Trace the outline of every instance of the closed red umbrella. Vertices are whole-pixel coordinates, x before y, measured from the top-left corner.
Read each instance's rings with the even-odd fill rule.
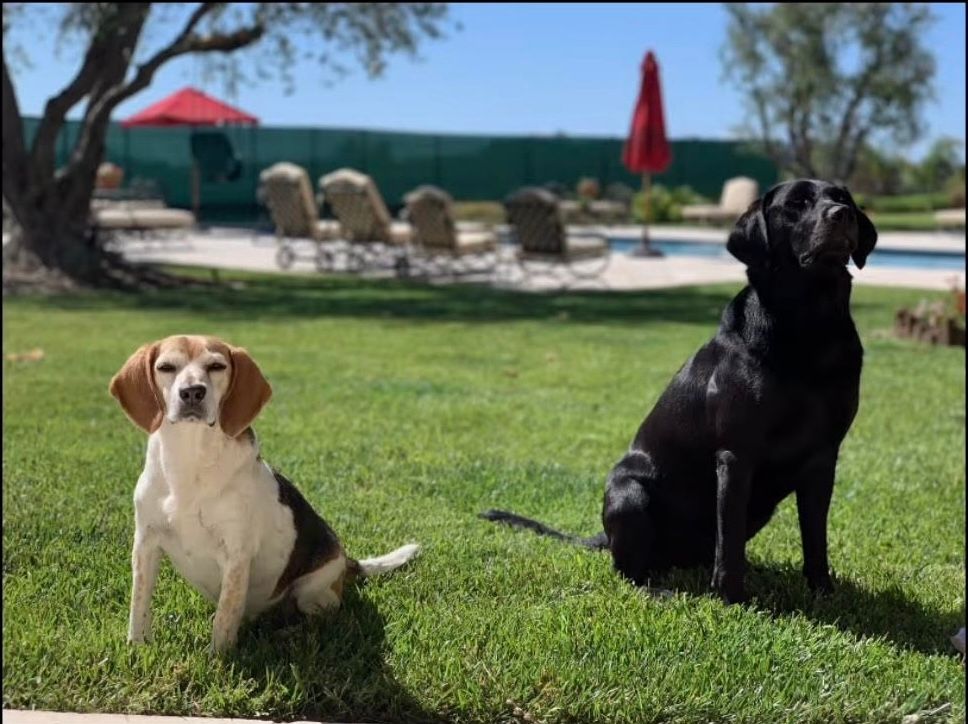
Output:
[[[650,208],[649,174],[660,173],[668,167],[672,159],[671,150],[666,136],[660,86],[658,65],[652,51],[647,51],[642,64],[642,78],[640,92],[634,111],[629,136],[623,150],[623,163],[631,172],[643,174],[643,191],[645,199],[645,213],[646,217],[643,229],[642,243],[638,252],[647,255],[658,255],[650,248],[647,224]]]

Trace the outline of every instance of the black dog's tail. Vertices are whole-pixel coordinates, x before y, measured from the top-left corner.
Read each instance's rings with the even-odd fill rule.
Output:
[[[502,523],[511,527],[531,530],[540,535],[548,536],[558,540],[594,550],[604,550],[609,546],[605,532],[587,538],[576,535],[564,533],[553,529],[539,522],[510,512],[492,509],[481,513],[480,517],[490,521]]]

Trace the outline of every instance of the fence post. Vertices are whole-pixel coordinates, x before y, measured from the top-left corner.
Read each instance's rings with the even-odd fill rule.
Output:
[[[314,192],[315,193],[319,175],[320,175],[320,165],[317,156],[317,139],[318,129],[314,128],[310,130],[309,172],[311,184]]]
[[[524,181],[524,185],[533,185],[533,162],[532,155],[533,137],[527,136],[524,141]]]
[[[434,182],[436,186],[441,187],[443,186],[441,176],[440,138],[440,136],[435,134],[433,137],[434,172]]]

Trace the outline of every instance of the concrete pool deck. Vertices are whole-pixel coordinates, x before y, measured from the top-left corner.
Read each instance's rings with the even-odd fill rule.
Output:
[[[119,247],[130,260],[231,270],[264,271],[290,273],[316,273],[310,259],[297,260],[288,272],[279,269],[275,262],[275,240],[273,235],[226,227],[213,227],[203,231],[191,232],[181,239],[143,242],[133,239],[122,242]],[[570,289],[634,290],[727,282],[739,283],[745,280],[745,268],[735,260],[694,256],[668,256],[660,258],[639,258],[616,252],[603,275],[596,281],[579,281],[566,285]],[[857,284],[946,290],[956,283],[965,287],[965,269],[923,269],[895,266],[866,267],[862,270],[850,269]],[[939,232],[884,232],[879,237],[878,248],[902,251],[965,252],[965,235],[961,233]],[[525,278],[519,272],[504,249],[502,272],[493,283],[497,286],[522,290],[541,291],[563,288],[562,280],[548,275]],[[656,239],[726,244],[727,230],[696,227],[650,226],[651,236]],[[609,237],[638,238],[642,227],[629,226],[604,229],[584,227],[572,230],[606,232]],[[311,254],[311,244],[299,242],[304,254]],[[385,276],[391,273],[374,272],[371,276]],[[468,280],[481,281],[483,277],[467,277]]]

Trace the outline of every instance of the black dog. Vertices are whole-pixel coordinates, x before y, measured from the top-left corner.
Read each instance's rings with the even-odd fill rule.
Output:
[[[616,569],[637,585],[668,568],[713,564],[712,587],[728,602],[744,600],[745,544],[767,523],[779,503],[792,492],[796,493],[807,583],[815,591],[830,591],[826,530],[838,451],[857,411],[863,350],[848,307],[852,281],[846,267],[850,257],[860,269],[876,244],[876,230],[845,188],[817,180],[798,180],[774,186],[739,219],[728,240],[727,250],[747,266],[748,285],[726,307],[716,336],[684,364],[642,424],[627,453],[608,476],[603,509],[604,534],[587,539],[556,532],[535,521],[501,511],[489,511],[482,516],[595,548],[609,548]]]

